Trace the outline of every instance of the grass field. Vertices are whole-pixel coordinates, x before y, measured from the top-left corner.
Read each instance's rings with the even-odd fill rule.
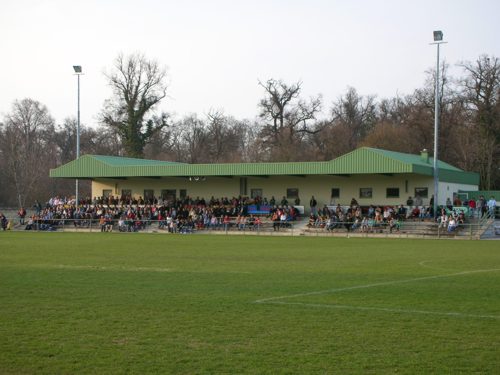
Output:
[[[476,241],[271,237],[138,234],[4,233],[0,234],[0,374],[243,374],[389,373],[408,374],[496,374],[500,373],[500,249],[498,241]]]

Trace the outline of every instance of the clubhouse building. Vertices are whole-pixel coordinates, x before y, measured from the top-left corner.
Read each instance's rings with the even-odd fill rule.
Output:
[[[329,161],[319,162],[234,163],[214,164],[193,164],[110,156],[86,155],[50,171],[50,177],[92,180],[92,197],[113,196],[117,197],[126,196],[148,199],[153,198],[168,200],[190,197],[215,198],[240,196],[274,198],[278,203],[285,197],[292,204],[299,198],[307,213],[309,209],[309,201],[313,195],[319,205],[349,205],[353,197],[361,206],[378,205],[404,205],[409,196],[421,198],[426,207],[434,194],[433,161],[425,150],[420,155],[416,155],[363,147]],[[478,191],[479,174],[464,171],[449,164],[439,161],[439,185],[438,204],[443,205],[461,191]]]

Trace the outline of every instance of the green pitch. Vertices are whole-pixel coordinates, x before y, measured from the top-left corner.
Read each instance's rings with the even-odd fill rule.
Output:
[[[139,234],[6,233],[0,232],[0,373],[5,374],[225,374],[396,373],[443,374],[500,373],[500,247],[497,241],[478,241],[370,239]]]

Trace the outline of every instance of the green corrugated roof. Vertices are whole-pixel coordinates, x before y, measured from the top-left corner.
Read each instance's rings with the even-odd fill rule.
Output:
[[[98,161],[113,167],[122,166],[138,166],[161,165],[165,165],[180,164],[180,163],[164,161],[143,159],[132,158],[124,157],[112,156],[92,155],[93,158]]]
[[[421,155],[409,154],[391,151],[379,149],[371,148],[365,148],[372,151],[388,157],[389,158],[399,160],[405,163],[411,164],[428,167],[429,165],[433,165],[434,159],[430,156],[428,162],[426,162],[422,159]],[[441,169],[447,169],[455,171],[461,171],[460,169],[453,166],[447,163],[438,160],[438,167]]]
[[[370,174],[390,174],[411,173],[432,176],[433,172],[432,157],[427,163],[418,155],[407,154],[371,148],[363,147],[330,161],[324,162],[253,163],[211,164],[194,164],[176,163],[164,161],[137,159],[108,156],[84,155],[78,159],[50,171],[50,177],[72,178],[139,177],[184,176],[260,176],[283,175],[331,175]],[[478,174],[465,172],[446,163],[439,162],[440,180],[444,181],[477,184],[479,180]]]

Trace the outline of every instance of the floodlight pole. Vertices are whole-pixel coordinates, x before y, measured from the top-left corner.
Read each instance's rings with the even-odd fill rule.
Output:
[[[77,76],[77,120],[76,143],[76,159],[78,159],[80,155],[80,76],[82,73],[82,66],[73,66],[74,71]],[[77,178],[75,181],[75,207],[78,208],[79,200],[79,181]]]
[[[440,96],[439,87],[440,55],[440,44],[447,43],[447,42],[442,41],[443,35],[442,31],[434,31],[434,43],[430,44],[436,44],[437,48],[437,58],[435,80],[435,102],[434,125],[434,144],[433,167],[434,187],[434,191],[433,208],[434,218],[437,218],[439,215],[437,211],[439,206],[438,202],[439,194],[439,179],[438,156],[438,147],[439,125],[439,110],[440,112],[439,104]]]

